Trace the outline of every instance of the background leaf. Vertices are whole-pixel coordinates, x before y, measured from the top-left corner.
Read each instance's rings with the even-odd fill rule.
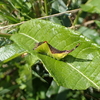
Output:
[[[94,43],[93,43],[88,39],[78,33],[59,25],[52,23],[48,21],[38,20],[31,20],[29,21],[28,21],[22,25],[21,26],[19,32],[13,35],[11,38],[14,41],[20,46],[29,51],[30,53],[34,54],[36,53],[32,50],[34,47],[36,42],[48,41],[52,46],[60,50],[65,50],[65,49],[69,50],[73,48],[76,44],[80,43],[80,46],[74,51],[63,60],[65,61],[59,61],[54,59],[50,57],[45,55],[37,54],[40,59],[43,63],[45,67],[58,84],[68,88],[75,89],[85,89],[91,86],[96,88],[99,89],[100,89],[100,73],[99,75],[100,70],[99,66],[100,64],[99,60],[100,56],[100,47]]]
[[[87,12],[94,13],[100,13],[100,4],[99,6],[100,2],[99,0],[98,2],[95,0],[89,0],[86,4],[82,5],[81,6],[82,10]]]
[[[13,45],[7,45],[3,47],[0,48],[0,61],[7,62],[16,57],[24,53],[25,51],[26,53],[26,51],[17,45],[15,44],[11,44]]]
[[[59,16],[51,17],[50,20],[51,21],[55,23],[63,25],[67,27],[70,27],[71,26],[71,22],[69,18],[70,14],[66,13],[68,14],[64,14]],[[58,13],[61,12],[59,13],[64,12],[68,10],[68,8],[65,4],[63,0],[55,0],[52,4],[51,8],[52,10],[51,14],[52,13],[53,14]],[[66,24],[66,22],[67,22],[67,23]]]
[[[96,31],[92,29],[85,27],[80,27],[78,30],[80,33],[92,40],[96,43],[100,45],[100,40],[99,33]]]

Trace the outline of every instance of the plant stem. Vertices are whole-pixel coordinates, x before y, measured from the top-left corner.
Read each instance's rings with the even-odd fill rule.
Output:
[[[75,13],[81,10],[82,9],[74,9],[76,10],[71,10],[60,13],[55,14],[47,16],[36,18],[39,19],[44,19],[56,16],[58,16],[62,15],[66,13]],[[7,28],[15,27],[22,24],[26,22],[27,21],[23,21],[23,22],[18,23],[5,26],[1,27],[0,26],[0,30]]]
[[[47,4],[47,0],[44,0],[45,11],[46,15],[48,15],[48,11]]]
[[[9,38],[11,37],[11,34],[4,33],[0,33],[0,37],[4,37]]]
[[[82,10],[80,10],[77,15],[73,23],[73,26],[77,24],[79,17],[82,12]]]

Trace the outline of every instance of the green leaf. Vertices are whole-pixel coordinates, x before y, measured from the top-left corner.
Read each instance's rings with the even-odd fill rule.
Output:
[[[59,86],[54,82],[56,81],[52,81],[50,86],[46,94],[46,96],[50,98],[51,96],[58,93],[60,86]]]
[[[56,10],[56,11],[63,12],[67,10],[68,10],[68,8],[64,2],[62,1],[64,0],[55,0],[52,4],[52,8]]]
[[[10,44],[12,45],[7,45],[3,47],[0,48],[0,61],[4,63],[9,61],[14,58],[24,53],[26,51],[20,47],[19,46],[15,44]]]
[[[0,91],[0,95],[3,95],[11,91],[12,90],[13,90],[19,87],[18,85],[12,85],[11,87],[7,88],[2,88]]]
[[[4,90],[0,91],[0,94],[4,94],[10,91],[10,89],[2,89]]]
[[[70,95],[71,96],[70,92],[68,91],[69,90],[61,86],[58,86],[55,81],[52,81],[50,86],[47,91],[46,96],[49,98],[51,98],[51,96],[55,95],[56,97],[56,99],[54,99],[52,98],[54,100],[66,100],[66,96],[67,98],[69,95],[70,93]],[[73,94],[72,93],[72,95],[73,95]]]
[[[99,33],[95,30],[85,27],[81,27],[77,30],[85,36],[92,40],[96,43],[100,45],[100,38]]]
[[[63,14],[59,16],[55,16],[50,18],[50,22],[51,21],[55,23],[66,26],[66,27],[70,27],[71,26],[71,22],[69,18],[69,15],[71,14],[65,13],[67,14]],[[68,8],[64,2],[63,0],[56,0],[52,3],[51,8],[52,8],[52,12],[50,13],[55,14],[61,12],[61,13],[64,12],[68,10]],[[66,22],[67,22],[67,23],[66,24]]]
[[[52,23],[48,21],[38,20],[32,20],[28,21],[19,27],[21,28],[20,29],[19,32],[11,36],[11,39],[19,45],[31,53],[35,55],[36,53],[33,49],[34,47],[36,42],[48,41],[48,43],[52,45],[54,47],[59,50],[69,50],[74,47],[79,43],[80,43],[80,45],[77,49],[72,52],[62,61],[57,60],[46,55],[40,54],[37,53],[38,56],[43,63],[45,67],[48,71],[50,74],[58,84],[67,88],[76,89],[86,89],[91,86],[95,88],[100,89],[100,73],[99,75],[100,69],[100,64],[99,60],[100,56],[100,47],[96,44],[92,42],[88,39],[78,33],[59,25]]]
[[[100,29],[100,21],[96,20],[95,21],[95,22]]]
[[[21,89],[25,89],[25,87],[27,92],[32,92],[33,91],[33,88],[32,88],[32,74],[34,74],[36,76],[36,73],[34,71],[31,71],[31,66],[37,61],[38,58],[35,56],[34,55],[31,55],[29,54],[26,57],[24,57],[25,61],[26,61],[26,64],[25,65],[17,65],[17,66],[19,70],[18,71],[19,72],[19,78],[18,77],[16,81],[20,86]],[[39,74],[37,77],[39,77],[40,78]],[[35,73],[35,74],[34,73]]]
[[[28,66],[28,64],[26,64],[22,66],[19,66],[19,71],[18,69],[19,74],[19,78],[17,78],[16,82],[20,85],[20,89],[28,88],[27,89],[27,91],[32,91],[33,90],[32,87],[32,79],[31,66]]]
[[[100,13],[100,0],[96,1],[97,0],[88,0],[88,2],[86,4],[82,5],[81,6],[82,10],[87,12],[94,13]]]

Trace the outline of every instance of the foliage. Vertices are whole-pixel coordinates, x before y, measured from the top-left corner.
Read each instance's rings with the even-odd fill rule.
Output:
[[[0,99],[3,100],[8,100],[6,99],[15,100],[62,100],[67,100],[65,99],[74,100],[95,100],[100,98],[98,89],[100,88],[100,83],[99,79],[100,75],[99,73],[100,69],[99,67],[100,43],[99,31],[100,23],[100,19],[99,3],[95,0],[39,0],[0,0],[0,14],[1,30],[0,37],[1,35],[0,42]],[[51,45],[59,50],[69,50],[76,46],[80,42],[80,46],[62,60],[57,60],[53,58],[46,55],[40,54],[33,50],[36,42],[48,41]],[[42,17],[40,19],[44,16],[60,13],[65,12],[66,13],[46,18],[47,21],[35,19],[34,18]],[[78,8],[82,9],[77,13],[72,11],[71,14],[67,11],[74,10]],[[2,28],[10,24],[13,26],[17,26],[18,27],[6,28]],[[19,27],[18,25],[23,21],[27,21]],[[69,29],[69,28],[78,28],[75,30]],[[66,29],[65,27],[70,27]]]
[[[81,8],[85,11],[93,13],[100,13],[100,9],[99,11],[100,7],[99,5],[100,1],[96,2],[95,0],[89,0],[85,5],[81,5]]]
[[[96,88],[99,89],[99,78],[98,80],[99,74],[99,61],[98,63],[99,57],[99,46],[96,46],[96,44],[93,44],[91,41],[84,37],[70,30],[55,24],[50,23],[46,21],[38,20],[31,20],[21,25],[19,32],[17,32],[19,33],[14,35],[10,38],[14,41],[21,47],[22,47],[26,50],[31,53],[32,51],[33,45],[35,45],[34,43],[38,41],[47,41],[56,48],[64,50],[71,48],[75,45],[79,43],[82,44],[76,50],[71,53],[70,57],[66,57],[67,60],[63,61],[54,60],[54,58],[51,59],[51,58],[47,56],[39,55],[39,56],[46,68],[49,72],[54,78],[57,82],[59,84],[63,86],[68,88],[69,87],[72,89],[86,89],[86,88],[91,86]],[[48,49],[46,45],[45,47],[40,47],[43,48]],[[74,80],[73,83],[72,85],[72,80]],[[76,78],[74,77],[72,76],[76,76]],[[26,44],[23,43],[27,42],[26,43]],[[95,73],[94,71],[95,68]],[[72,75],[70,74],[73,73]],[[45,28],[46,26],[46,30]],[[34,34],[33,32],[34,30]],[[34,54],[33,52],[32,54]],[[97,64],[96,62],[97,60]],[[98,72],[98,76],[97,74]],[[97,80],[96,78],[97,76]],[[80,78],[80,82],[79,80]],[[65,62],[67,63],[64,63]],[[95,65],[97,66],[94,66]],[[70,77],[67,77],[68,76]],[[83,83],[85,84],[82,84]]]

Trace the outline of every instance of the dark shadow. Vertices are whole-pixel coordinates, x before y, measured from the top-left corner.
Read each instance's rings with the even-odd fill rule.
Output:
[[[60,60],[62,61],[67,62],[69,63],[78,62],[89,62],[93,60],[89,59],[85,59],[73,57],[72,55],[68,55],[64,58]]]
[[[69,18],[69,14],[64,14],[66,13],[62,14],[58,16],[53,16],[58,19],[63,26],[70,27],[72,26],[72,24]],[[54,14],[60,13],[60,12],[53,8],[51,10],[51,15]],[[67,9],[66,10],[67,12]]]

